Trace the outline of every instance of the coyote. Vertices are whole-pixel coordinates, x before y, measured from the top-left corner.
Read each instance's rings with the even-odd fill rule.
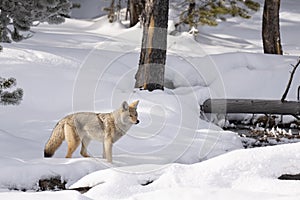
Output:
[[[110,113],[104,113],[82,112],[71,114],[65,117],[58,122],[53,130],[50,138],[45,146],[44,153],[44,157],[51,157],[58,148],[62,144],[63,140],[66,140],[68,147],[66,158],[71,158],[73,153],[81,142],[81,149],[80,154],[85,157],[89,157],[87,150],[88,143],[92,140],[97,140],[103,142],[103,158],[106,158],[108,162],[112,163],[112,144],[122,137],[129,129],[133,124],[137,124],[139,123],[137,110],[136,112],[139,101],[135,101],[129,105],[125,100],[120,108]]]

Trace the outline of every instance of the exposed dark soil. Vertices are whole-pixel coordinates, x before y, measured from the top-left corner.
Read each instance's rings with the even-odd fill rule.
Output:
[[[258,119],[255,123],[251,124],[245,124],[241,122],[230,122],[231,126],[227,128],[223,128],[226,130],[230,130],[238,133],[241,138],[244,148],[250,148],[276,145],[290,143],[300,142],[300,124],[298,120],[293,122],[282,124],[284,123],[275,123],[274,118],[269,119]]]

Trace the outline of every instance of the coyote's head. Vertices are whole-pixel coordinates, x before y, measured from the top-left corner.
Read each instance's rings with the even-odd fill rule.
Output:
[[[132,103],[129,106],[128,104],[125,100],[122,104],[121,109],[121,120],[123,124],[137,124],[139,123],[137,110],[137,106],[139,102],[140,101],[136,101]]]

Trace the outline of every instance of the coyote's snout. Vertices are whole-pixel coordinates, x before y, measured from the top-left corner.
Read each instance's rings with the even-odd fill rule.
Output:
[[[65,158],[71,158],[73,153],[81,142],[81,155],[85,157],[89,157],[87,151],[87,147],[91,140],[97,140],[103,142],[103,158],[106,158],[108,162],[112,162],[112,144],[122,137],[129,129],[133,124],[139,124],[137,109],[138,101],[133,102],[129,105],[125,100],[120,108],[110,113],[99,113],[85,112],[75,113],[67,116],[60,120],[56,125],[53,131],[51,136],[46,145],[44,151],[44,157],[51,157],[59,147],[62,144],[63,140],[66,140],[68,145],[68,150]]]

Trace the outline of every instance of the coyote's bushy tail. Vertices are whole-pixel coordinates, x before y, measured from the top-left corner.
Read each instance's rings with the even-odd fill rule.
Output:
[[[44,153],[44,157],[52,157],[55,152],[59,147],[61,145],[65,138],[64,129],[64,121],[61,121],[58,123],[57,124],[52,132],[52,134],[47,143],[45,146]]]

